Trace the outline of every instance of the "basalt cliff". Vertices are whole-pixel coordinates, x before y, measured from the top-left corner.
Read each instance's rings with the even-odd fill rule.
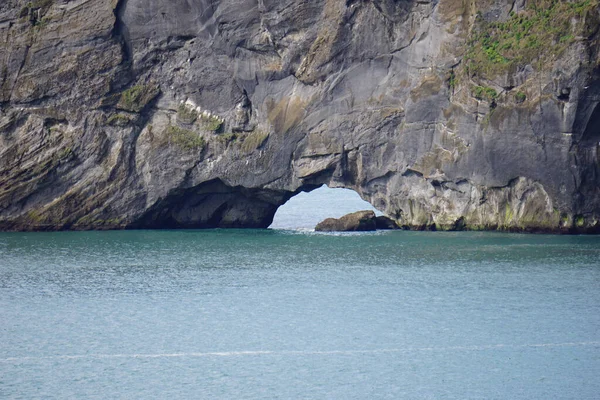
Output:
[[[5,0],[0,3],[0,230],[35,230],[228,227],[268,227],[278,207],[299,192],[322,186],[351,188],[402,226],[415,229],[492,229],[515,231],[600,232],[600,11],[596,0]]]

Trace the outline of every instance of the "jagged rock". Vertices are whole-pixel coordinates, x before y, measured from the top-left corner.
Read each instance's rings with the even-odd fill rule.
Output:
[[[277,208],[295,194],[325,184],[352,189],[403,226],[421,229],[482,229],[565,232],[600,232],[600,35],[597,3],[578,0],[578,15],[553,13],[553,18],[563,18],[569,31],[559,41],[551,38],[514,58],[522,60],[539,50],[538,58],[512,65],[511,58],[483,65],[494,50],[465,51],[487,32],[515,15],[524,23],[534,11],[532,0],[467,2],[454,0],[354,1],[334,0],[258,2],[251,0],[188,1],[184,0],[5,0],[0,3],[0,230],[36,230],[174,227],[268,227]],[[177,118],[177,109],[188,100],[204,112],[196,118]]]
[[[244,92],[242,100],[236,105],[233,118],[232,130],[235,132],[244,131],[250,131],[253,130],[249,128],[249,124],[251,116],[252,110],[252,105],[247,96],[247,93]]]
[[[322,231],[326,232],[335,231],[376,231],[376,217],[373,211],[367,210],[369,211],[360,211],[348,214],[338,219],[334,218],[328,218],[319,223],[315,228],[315,231]]]
[[[377,216],[376,219],[376,229],[379,230],[393,230],[400,229],[400,228],[394,220],[388,217],[384,216]]]

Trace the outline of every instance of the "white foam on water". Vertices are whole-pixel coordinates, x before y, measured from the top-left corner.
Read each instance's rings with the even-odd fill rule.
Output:
[[[545,343],[529,344],[504,344],[436,347],[418,347],[371,349],[343,350],[283,350],[279,351],[271,350],[232,351],[222,352],[195,352],[142,354],[98,354],[64,355],[38,357],[34,356],[1,358],[0,363],[13,363],[50,360],[75,360],[98,359],[144,359],[177,358],[222,357],[267,356],[271,355],[282,356],[338,355],[352,355],[421,352],[466,351],[480,351],[496,349],[543,348],[570,347],[600,347],[600,341]]]

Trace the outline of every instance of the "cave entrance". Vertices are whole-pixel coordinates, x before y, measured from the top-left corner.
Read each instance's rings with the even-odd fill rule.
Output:
[[[373,210],[378,216],[383,214],[377,210],[369,203],[361,199],[357,192],[349,189],[331,188],[324,185],[309,192],[301,192],[290,199],[285,204],[278,208],[272,223],[268,228],[275,229],[312,229],[321,221],[327,218],[338,218],[346,214],[357,211],[366,210]]]

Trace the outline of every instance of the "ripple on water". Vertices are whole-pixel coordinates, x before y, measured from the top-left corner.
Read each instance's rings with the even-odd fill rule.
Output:
[[[594,398],[600,391],[600,282],[600,237],[521,235],[472,232],[389,232],[333,234],[299,230],[212,230],[14,234],[0,234],[0,391],[8,398],[336,398],[353,399],[376,398]]]

